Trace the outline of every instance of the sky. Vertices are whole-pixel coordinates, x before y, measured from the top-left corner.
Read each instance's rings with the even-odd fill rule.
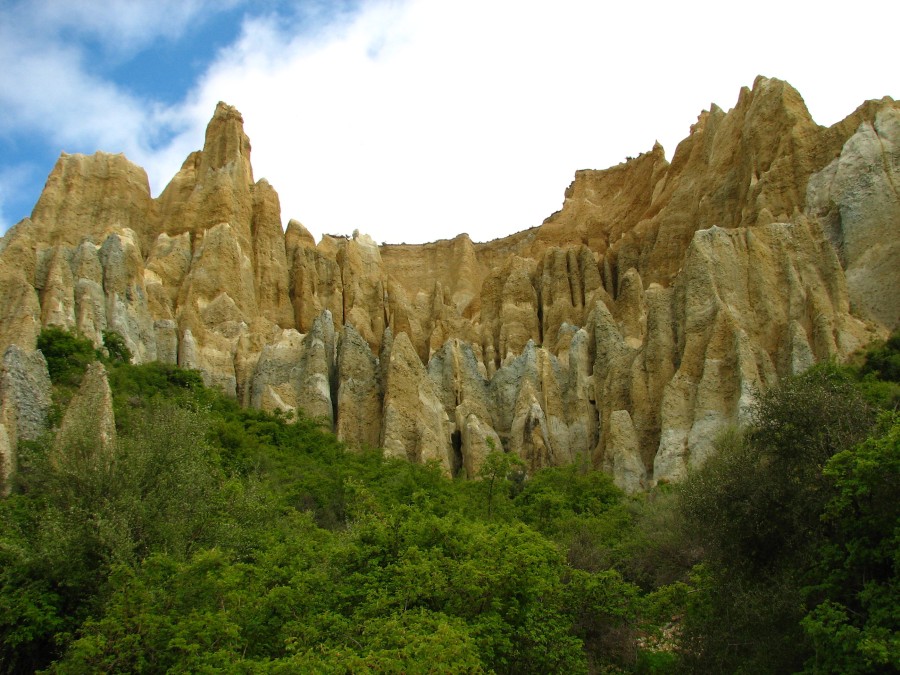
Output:
[[[295,217],[315,235],[363,232],[382,243],[420,243],[467,233],[476,241],[485,241],[537,225],[561,207],[565,189],[578,169],[605,169],[662,143],[669,159],[701,111],[714,103],[727,110],[758,74],[785,79],[800,91],[817,123],[830,126],[868,99],[900,95],[895,43],[886,32],[900,23],[900,2],[869,0],[864,7],[818,0],[608,2],[587,0],[0,0],[0,232],[29,215],[60,152],[121,152],[147,171],[152,194],[157,197],[191,151],[202,148],[205,127],[220,99],[240,109],[251,141],[254,178],[267,178],[280,194],[283,224]]]

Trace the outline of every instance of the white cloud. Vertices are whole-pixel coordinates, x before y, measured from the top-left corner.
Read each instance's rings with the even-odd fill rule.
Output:
[[[480,241],[538,224],[561,205],[564,189],[578,168],[603,168],[650,148],[658,138],[670,156],[700,111],[714,101],[726,109],[735,103],[740,88],[760,73],[786,79],[802,92],[816,120],[829,125],[852,111],[863,99],[885,95],[895,79],[890,40],[872,40],[862,24],[875,14],[883,25],[895,23],[900,13],[891,2],[870,2],[860,18],[824,11],[820,3],[762,1],[734,9],[718,1],[603,3],[593,1],[471,0],[360,3],[270,3],[273,12],[245,19],[240,40],[221,52],[182,104],[166,108],[136,99],[92,73],[83,52],[53,45],[21,51],[22,39],[0,28],[0,60],[15,67],[0,76],[0,100],[7,126],[29,125],[60,144],[72,142],[125,152],[148,170],[155,193],[171,178],[189,151],[202,145],[203,129],[219,99],[241,109],[252,141],[255,174],[269,178],[281,195],[284,218],[297,217],[316,233],[365,231],[379,240],[415,242],[468,232]],[[108,26],[90,12],[93,2],[40,2],[56,26],[79,26],[82,33],[117,44],[138,44],[190,30],[190,21],[212,5],[200,1],[115,3]],[[152,142],[160,125],[173,136],[162,148]],[[866,54],[865,67],[847,54]]]
[[[133,158],[147,157],[153,142],[165,127],[178,129],[185,123],[178,111],[136,98],[124,88],[98,74],[97,60],[110,58],[108,52],[133,54],[158,39],[176,38],[204,11],[218,11],[235,4],[235,0],[212,2],[208,0],[109,0],[102,9],[93,0],[38,0],[15,3],[3,11],[0,23],[0,61],[6,65],[0,72],[0,101],[4,114],[0,119],[0,132],[36,135],[64,150],[75,148],[93,148],[116,152],[123,151]]]
[[[94,142],[103,147],[117,146],[130,149],[141,143],[144,114],[139,103],[121,92],[113,85],[87,73],[82,66],[82,55],[75,50],[50,44],[42,51],[21,51],[10,31],[0,30],[0,60],[5,63],[15,63],[14,67],[0,70],[0,101],[6,114],[0,126],[8,131],[27,129],[43,134],[64,145]]]
[[[128,82],[113,82],[102,74],[109,63],[130,59],[157,40],[176,40],[193,26],[213,14],[244,4],[257,11],[260,7],[286,8],[288,16],[313,26],[347,14],[352,4],[328,0],[312,0],[301,3],[249,3],[245,0],[110,0],[101,7],[93,0],[22,0],[0,7],[0,63],[6,64],[0,71],[0,136],[20,139],[15,142],[27,145],[29,137],[64,151],[94,151],[122,152],[148,170],[157,193],[189,153],[203,140],[203,128],[213,109],[210,105],[200,114],[187,95],[185,104],[168,106],[133,95]],[[216,55],[198,52],[195,58],[212,60]]]
[[[480,241],[538,224],[561,204],[564,190],[577,168],[604,168],[647,149],[659,138],[670,156],[700,111],[714,101],[728,109],[758,73],[786,78],[810,98],[813,113],[827,124],[839,120],[865,98],[882,94],[892,75],[886,59],[865,85],[847,72],[846,56],[828,47],[840,38],[846,48],[857,38],[845,30],[845,22],[803,4],[761,2],[735,13],[718,2],[667,3],[507,2],[412,0],[403,4],[372,3],[351,24],[338,26],[317,39],[293,37],[292,28],[264,18],[247,23],[241,41],[208,72],[192,100],[197,114],[207,118],[219,98],[239,107],[253,144],[256,177],[266,176],[280,192],[285,219],[296,216],[316,233],[362,229],[380,240],[415,242],[453,236],[465,230]],[[826,99],[854,89],[831,108]],[[821,70],[839,75],[832,81],[822,81]]]

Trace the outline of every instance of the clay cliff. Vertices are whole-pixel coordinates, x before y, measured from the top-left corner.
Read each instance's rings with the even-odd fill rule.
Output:
[[[288,411],[300,408],[326,422],[351,446],[380,446],[389,455],[439,463],[447,473],[473,476],[492,447],[518,454],[530,469],[579,461],[607,470],[626,491],[677,478],[707,455],[718,429],[742,420],[758,394],[778,379],[827,358],[842,358],[900,323],[900,105],[889,98],[867,102],[830,129],[815,124],[796,90],[783,81],[759,77],[727,113],[715,105],[701,114],[668,163],[661,145],[610,169],[578,171],[560,210],[532,229],[482,244],[465,235],[424,245],[377,245],[368,235],[314,237],[295,219],[283,230],[278,194],[265,179],[254,181],[248,140],[239,111],[220,103],[208,127],[202,151],[192,153],[161,195],[152,198],[145,172],[121,155],[61,155],[30,218],[19,223],[0,241],[0,346],[32,350],[41,326],[56,325],[79,332],[100,345],[105,329],[119,332],[138,362],[156,360],[199,369],[205,380],[247,405]],[[0,427],[0,448],[9,448],[9,424]],[[4,472],[15,463],[7,449]]]

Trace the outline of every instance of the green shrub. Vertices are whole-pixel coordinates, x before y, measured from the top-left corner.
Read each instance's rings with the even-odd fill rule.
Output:
[[[103,331],[103,343],[111,360],[127,363],[131,363],[132,358],[132,354],[124,339],[119,333],[112,331]]]
[[[43,354],[46,360],[51,381],[55,384],[70,386],[78,386],[87,366],[91,362],[99,359],[99,354],[90,341],[86,339],[56,326],[50,326],[42,330],[37,340],[37,347]]]
[[[874,424],[873,411],[844,372],[826,364],[784,381],[763,395],[747,433],[733,432],[718,439],[718,453],[679,488],[680,512],[703,548],[705,575],[683,627],[689,666],[698,672],[796,672],[809,656],[810,645],[801,627],[806,593],[822,540],[829,534],[821,516],[831,495],[831,482],[824,470],[830,457],[863,441]]]
[[[866,354],[866,360],[861,369],[863,373],[875,373],[879,379],[894,382],[900,382],[900,330],[893,333],[884,344],[875,346],[869,349]]]
[[[896,498],[900,491],[900,416],[895,413],[883,416],[879,431],[855,447],[837,454],[826,465],[825,474],[833,484],[832,498],[821,515],[830,535],[820,544],[814,579],[808,593],[808,605],[813,607],[802,621],[803,629],[813,645],[814,653],[806,663],[806,672],[838,672],[845,673],[896,672],[900,667],[900,635],[898,631],[898,604],[900,600],[897,567],[900,556],[900,501]]]
[[[18,489],[0,504],[0,672],[59,672],[569,672],[782,672],[804,668],[852,673],[895,666],[896,603],[898,428],[892,417],[867,441],[873,414],[858,394],[858,371],[826,364],[765,394],[752,428],[722,436],[717,454],[682,487],[664,487],[644,496],[624,497],[607,476],[577,467],[543,469],[525,477],[514,455],[490,453],[477,481],[447,480],[438,467],[385,459],[379,450],[349,451],[316,420],[251,410],[203,386],[199,373],[161,364],[130,365],[107,334],[108,366],[118,430],[115,452],[98,462],[90,447],[55,449],[51,438],[19,445]],[[82,338],[51,328],[41,336],[58,383],[97,354]]]

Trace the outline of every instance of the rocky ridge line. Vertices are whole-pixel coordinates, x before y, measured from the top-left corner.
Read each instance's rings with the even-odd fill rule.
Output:
[[[146,174],[121,155],[61,155],[31,216],[18,224],[0,241],[0,345],[33,349],[41,326],[55,325],[80,332],[99,346],[104,329],[120,332],[138,362],[157,360],[200,370],[205,380],[247,405],[284,410],[301,409],[324,420],[350,445],[381,445],[389,455],[439,463],[447,473],[474,476],[492,446],[516,453],[532,468],[582,461],[609,471],[626,491],[677,478],[707,455],[718,429],[742,419],[760,390],[825,358],[842,358],[900,322],[900,232],[900,106],[889,98],[867,102],[830,129],[814,124],[798,92],[780,80],[758,78],[731,110],[705,110],[668,163],[661,146],[606,171],[578,171],[560,211],[535,228],[493,242],[475,243],[466,235],[425,245],[377,245],[368,235],[324,236],[319,243],[294,219],[283,233],[278,195],[265,179],[254,181],[242,118],[234,108],[220,103],[207,129],[203,150],[191,154],[159,198],[151,198]]]

